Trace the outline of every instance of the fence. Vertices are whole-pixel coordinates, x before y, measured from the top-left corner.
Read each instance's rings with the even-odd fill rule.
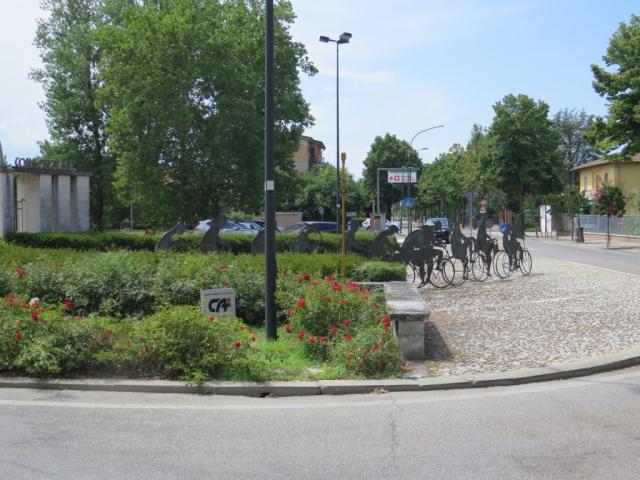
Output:
[[[607,219],[609,222],[609,232],[613,235],[640,236],[640,215],[628,215],[620,218],[616,217],[611,217],[595,215],[581,215],[573,217],[565,215],[561,216],[561,231],[570,232],[578,226],[578,216],[580,226],[583,228],[585,233],[596,233],[607,234]]]

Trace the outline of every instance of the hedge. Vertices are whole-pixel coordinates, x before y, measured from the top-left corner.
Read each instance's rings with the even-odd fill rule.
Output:
[[[160,235],[147,236],[124,233],[21,233],[8,234],[5,239],[12,244],[34,248],[40,248],[107,251],[121,249],[135,251],[154,251]],[[225,245],[224,250],[233,253],[250,253],[254,235],[224,233],[220,236]],[[309,240],[318,253],[340,251],[341,238],[338,234],[309,234]],[[198,251],[202,238],[201,234],[184,233],[173,237],[174,244],[172,249],[181,252]],[[292,250],[297,234],[277,234],[276,239],[276,247],[279,252],[287,252]],[[356,239],[367,247],[373,240],[374,236],[372,232],[357,232]],[[398,246],[395,238],[388,240]]]
[[[102,253],[63,251],[71,255],[48,257],[45,250],[8,246],[0,260],[5,272],[0,278],[0,293],[11,293],[39,298],[48,303],[59,303],[70,299],[83,314],[94,312],[115,316],[145,315],[164,305],[193,305],[198,303],[200,290],[207,288],[230,287],[236,289],[238,315],[249,323],[259,323],[264,315],[264,256],[164,252],[160,253],[119,251]],[[281,274],[310,274],[321,277],[340,272],[341,258],[339,254],[285,254],[278,255],[278,267]],[[401,263],[370,262],[362,257],[348,255],[346,267],[347,278],[364,281],[405,280],[405,266]],[[31,251],[32,257],[24,255],[25,251]]]

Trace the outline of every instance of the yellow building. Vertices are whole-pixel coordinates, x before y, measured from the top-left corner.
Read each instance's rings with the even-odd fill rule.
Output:
[[[580,190],[588,200],[594,200],[597,192],[602,186],[607,184],[619,187],[623,191],[626,201],[626,210],[627,214],[638,213],[637,205],[640,194],[640,155],[636,155],[630,162],[624,163],[617,162],[613,163],[605,159],[600,159],[583,164],[578,166],[573,169],[576,174],[580,176]]]
[[[323,152],[325,149],[325,145],[320,141],[316,140],[311,137],[302,135],[300,139],[300,144],[298,149],[294,156],[295,170],[299,172],[308,172],[313,165],[322,163],[323,159]]]

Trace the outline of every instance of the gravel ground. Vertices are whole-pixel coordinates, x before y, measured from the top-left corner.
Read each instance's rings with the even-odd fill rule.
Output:
[[[621,351],[628,347],[640,345],[640,277],[612,272],[593,267],[553,261],[545,258],[534,258],[531,276],[524,277],[519,272],[504,280],[493,277],[482,283],[469,280],[462,286],[437,289],[429,285],[422,290],[431,312],[427,330],[427,370],[430,375],[458,375],[468,373],[495,372],[528,367],[535,367]]]

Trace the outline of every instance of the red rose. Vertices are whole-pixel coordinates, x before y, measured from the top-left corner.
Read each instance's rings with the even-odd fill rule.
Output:
[[[216,321],[216,317],[215,315],[211,315],[210,317],[209,315],[209,321],[213,322]]]
[[[289,333],[288,334],[292,333],[292,329],[290,324],[285,324],[284,327],[285,332]]]
[[[343,337],[346,341],[350,341],[353,337],[350,335],[344,335],[344,337]]]
[[[306,301],[305,303],[305,299],[300,299],[297,304],[299,308],[301,308],[305,307]]]
[[[373,345],[372,347],[372,351],[376,351],[379,350],[379,346],[377,345]]]
[[[338,327],[334,325],[330,328],[329,333],[331,335],[335,335],[337,333]]]
[[[345,326],[349,326],[351,322],[349,321],[351,320],[346,319],[344,320],[343,320],[342,324]]]
[[[113,333],[112,328],[111,330],[110,328],[105,330],[105,334],[110,337]]]
[[[27,271],[25,269],[21,268],[16,268],[15,270],[16,274],[20,277],[23,277],[27,275]]]
[[[345,300],[341,298],[338,303],[341,305],[347,304],[346,303],[346,301]]]
[[[332,286],[332,290],[335,291],[341,291],[342,289],[342,288],[341,284],[338,283],[334,283]]]
[[[300,331],[297,335],[298,340],[300,341],[305,337],[305,333],[304,331]]]
[[[31,315],[32,320],[34,321],[38,321],[38,313],[36,312],[32,312]]]
[[[74,308],[74,304],[73,303],[71,300],[68,299],[63,302],[65,310],[71,310]]]
[[[326,337],[322,336],[319,336],[318,339],[319,343],[326,343],[327,341]]]
[[[348,286],[350,291],[357,291],[359,288],[359,286],[354,282],[349,282]]]
[[[234,344],[235,348],[240,348],[241,344],[241,342],[240,341],[236,341]]]
[[[225,270],[229,268],[229,266],[223,263],[220,263],[218,266],[219,270]]]
[[[255,336],[251,336],[250,338],[252,342],[255,342],[256,341],[256,337]]]
[[[21,332],[16,332],[15,335],[16,340],[20,340],[22,339],[22,335]]]
[[[308,341],[310,345],[311,344],[314,344],[315,342],[315,338],[313,337],[309,337]]]
[[[332,275],[330,275],[326,277],[326,281],[329,283],[333,283],[335,281],[335,277]]]

